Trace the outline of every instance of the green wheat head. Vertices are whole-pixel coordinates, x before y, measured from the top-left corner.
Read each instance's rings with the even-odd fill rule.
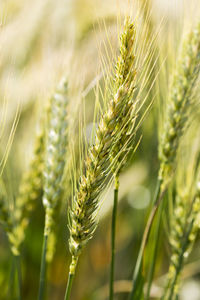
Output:
[[[191,197],[188,195],[184,197],[177,195],[175,202],[174,214],[172,222],[170,237],[170,243],[172,251],[171,259],[168,274],[168,280],[166,289],[164,295],[162,299],[167,300],[173,300],[177,299],[178,294],[180,285],[180,276],[185,262],[189,255],[191,251],[198,232],[200,227],[200,182],[197,182],[196,193],[191,207],[189,207],[188,203]]]
[[[30,218],[31,214],[38,202],[42,200],[43,186],[43,179],[42,175],[44,166],[44,153],[45,131],[43,127],[41,133],[36,137],[35,146],[32,159],[28,170],[23,176],[19,191],[19,194],[16,200],[16,206],[14,214],[15,216],[15,222],[16,224],[13,229],[15,237],[17,250],[20,251],[20,247],[24,240],[25,236],[25,231],[28,225]]]
[[[9,210],[8,206],[6,204],[7,197],[3,191],[2,186],[1,184],[0,197],[0,222],[4,229],[8,234],[11,232],[12,232],[12,221]]]
[[[67,134],[68,123],[67,119],[68,115],[68,108],[69,100],[67,94],[68,86],[65,78],[60,84],[58,88],[51,101],[51,109],[49,119],[49,125],[46,133],[45,154],[45,158],[43,174],[44,178],[43,177],[44,184],[43,203],[46,212],[45,231],[45,235],[49,235],[54,225],[54,221],[56,210],[62,195],[62,187],[61,183],[65,166],[67,145],[68,141]]]
[[[70,233],[69,246],[72,257],[72,263],[70,269],[70,274],[74,273],[77,260],[84,246],[92,237],[96,227],[96,215],[99,203],[99,198],[101,193],[105,188],[113,173],[117,172],[125,160],[130,150],[130,144],[136,132],[135,122],[137,114],[137,104],[133,96],[135,85],[135,77],[136,73],[135,64],[135,57],[133,53],[133,49],[135,40],[135,27],[128,17],[126,18],[123,32],[120,41],[120,54],[117,61],[112,87],[110,92],[111,98],[108,102],[105,112],[101,115],[98,127],[96,131],[94,145],[89,148],[85,161],[84,173],[79,180],[70,211]]]
[[[159,154],[161,164],[159,176],[161,180],[165,182],[164,185],[169,180],[172,172],[174,171],[177,152],[179,145],[181,136],[183,135],[184,130],[187,125],[187,121],[189,116],[190,107],[192,103],[194,89],[199,75],[200,67],[200,23],[198,23],[195,29],[189,34],[187,38],[184,42],[180,57],[177,64],[177,68],[173,77],[171,89],[169,97],[169,103],[166,114],[167,115],[165,125],[164,131],[161,137],[161,141],[160,145]]]
[[[118,140],[122,141],[114,145],[111,150],[111,161],[115,161],[117,157],[117,159],[113,172],[119,173],[124,164],[125,164],[128,157],[128,153],[131,149],[131,144],[133,145],[134,141],[133,134],[133,129],[135,124],[136,112],[136,107],[134,106],[133,99],[134,96],[136,71],[135,64],[135,56],[133,50],[135,40],[136,36],[136,29],[134,24],[129,21],[131,20],[127,17],[125,20],[124,30],[120,38],[120,56],[119,54],[115,70],[113,89],[113,97],[123,86],[123,89],[126,89],[126,105],[124,105],[123,111],[119,111],[115,129],[115,132],[113,132],[113,137],[115,133]],[[119,123],[124,122],[124,128],[119,128]],[[122,145],[126,145],[124,149]],[[128,122],[125,122],[125,118]],[[120,152],[120,155],[117,154]]]
[[[199,157],[200,153],[199,142],[200,140],[198,135],[194,140],[194,133],[200,129],[195,127],[190,127],[189,133],[185,137],[186,149],[183,142],[181,146],[182,150],[179,156],[176,183],[176,193],[173,207],[173,211],[170,215],[170,227],[169,240],[172,252],[168,274],[168,279],[163,299],[168,300],[177,299],[180,283],[180,275],[186,261],[193,247],[200,225],[200,178]],[[194,141],[192,147],[187,145],[188,139]]]

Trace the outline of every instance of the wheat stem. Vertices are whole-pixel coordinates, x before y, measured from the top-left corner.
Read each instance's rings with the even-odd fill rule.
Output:
[[[40,300],[44,299],[45,282],[46,268],[46,257],[47,247],[48,235],[44,235],[43,238],[43,243],[42,252],[41,263],[40,276],[39,289],[38,300]]]
[[[15,260],[13,254],[11,257],[12,262],[11,263],[11,267],[9,279],[9,282],[7,294],[8,299],[13,299],[14,297],[14,287],[15,271]]]
[[[160,234],[161,224],[161,219],[163,208],[164,201],[162,201],[160,207],[157,218],[157,221],[156,226],[154,239],[152,247],[153,247],[153,253],[152,253],[150,269],[148,279],[147,287],[146,300],[149,300],[151,289],[151,287],[153,279],[155,267],[156,260],[158,249],[158,243]]]
[[[110,292],[109,299],[112,300],[113,300],[114,294],[114,280],[115,262],[115,245],[116,227],[117,214],[118,196],[119,182],[119,178],[118,173],[115,177],[115,183],[114,194],[114,198],[112,214],[111,234],[111,255],[110,274]]]
[[[75,273],[78,260],[78,257],[74,257],[73,255],[72,260],[72,261],[69,268],[69,273],[67,285],[64,299],[67,300],[71,299],[70,298],[72,286],[73,281]]]
[[[63,299],[68,300],[70,299],[72,285],[74,277],[74,274],[69,274],[67,286],[65,294],[65,298]]]
[[[21,268],[20,255],[14,257],[15,259],[16,268],[17,272],[18,286],[18,300],[22,300],[22,279]]]

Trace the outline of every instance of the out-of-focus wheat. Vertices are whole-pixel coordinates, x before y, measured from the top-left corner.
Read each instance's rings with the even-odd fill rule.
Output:
[[[68,115],[68,110],[69,101],[67,93],[68,89],[68,85],[66,79],[63,79],[57,89],[51,100],[50,111],[48,121],[48,125],[46,129],[46,139],[45,143],[44,164],[43,177],[44,175],[44,184],[43,203],[45,210],[45,217],[44,236],[43,249],[41,263],[41,271],[40,280],[39,295],[39,299],[43,299],[44,289],[46,262],[47,244],[49,235],[52,231],[53,226],[54,228],[55,216],[59,203],[61,200],[62,191],[63,189],[61,184],[66,160],[66,155],[68,139],[68,131],[67,133],[68,123],[67,119]]]
[[[161,166],[160,167],[160,172],[159,174],[160,180],[164,182],[164,186],[168,182],[171,177],[171,173],[174,171],[177,152],[179,145],[180,139],[182,135],[187,124],[187,120],[189,116],[190,106],[192,104],[192,100],[194,89],[198,79],[200,70],[200,23],[198,23],[196,27],[190,33],[187,38],[184,42],[180,57],[177,64],[177,68],[174,75],[172,83],[171,90],[169,97],[169,104],[167,109],[164,132],[161,137],[160,150],[159,148]]]

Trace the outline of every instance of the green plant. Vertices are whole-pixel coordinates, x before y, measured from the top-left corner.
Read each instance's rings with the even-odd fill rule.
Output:
[[[137,287],[136,283],[141,273],[141,267],[145,248],[156,213],[165,193],[166,193],[168,185],[172,178],[172,176],[176,167],[176,159],[181,136],[183,135],[184,131],[188,124],[187,119],[188,119],[192,103],[194,90],[198,81],[200,66],[200,45],[199,32],[200,28],[199,24],[193,29],[184,42],[178,62],[176,70],[172,80],[172,84],[169,95],[169,100],[167,108],[167,112],[160,144],[159,149],[160,166],[158,178],[158,185],[152,209],[148,219],[143,237],[139,254],[133,277],[133,288],[131,294],[130,299],[135,299],[134,296],[137,292]],[[153,275],[154,267],[152,267],[148,292],[149,294]],[[157,230],[157,238],[155,238],[156,243],[159,234]],[[153,260],[155,260],[155,254]]]
[[[45,219],[44,234],[42,255],[41,262],[41,270],[40,279],[39,294],[38,299],[43,299],[44,295],[45,280],[46,266],[46,258],[47,246],[48,238],[54,226],[54,222],[56,211],[61,200],[62,188],[62,179],[64,170],[68,139],[67,136],[67,109],[69,101],[67,94],[67,83],[65,79],[63,79],[58,88],[56,92],[51,100],[50,111],[48,122],[45,145],[44,168],[43,173],[44,179],[44,184],[43,203],[45,210]]]
[[[0,300],[26,299],[36,300],[39,285],[39,299],[90,299],[94,300],[115,299],[147,300],[154,299],[172,300],[180,298],[187,287],[187,279],[199,282],[199,224],[199,119],[200,115],[199,104],[200,38],[199,13],[197,7],[191,12],[193,0],[186,2],[182,15],[175,3],[171,13],[162,19],[162,5],[158,8],[157,1],[146,0],[130,1],[79,0],[75,1],[42,1],[9,0],[0,2],[0,205]],[[39,114],[42,118],[39,135],[34,133]],[[55,90],[55,84],[63,73],[68,75]],[[67,264],[69,268],[67,287],[65,285]],[[30,156],[28,168],[25,163]],[[44,109],[43,101],[49,105]],[[133,270],[133,280],[130,279]]]
[[[185,139],[185,143],[182,143],[182,152],[178,160],[178,166],[176,183],[175,188],[175,193],[173,193],[171,215],[169,215],[169,240],[171,248],[171,255],[169,268],[167,276],[167,282],[162,299],[176,299],[178,295],[181,282],[181,274],[184,266],[193,248],[199,229],[199,223],[200,217],[199,213],[200,201],[199,166],[199,137],[193,138],[194,141],[192,145],[187,145],[186,140],[191,137],[191,133],[195,132],[192,127],[187,135]],[[190,156],[190,151],[193,151],[193,157]]]

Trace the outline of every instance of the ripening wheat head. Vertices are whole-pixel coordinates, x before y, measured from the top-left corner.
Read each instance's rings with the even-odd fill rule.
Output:
[[[0,188],[0,222],[3,227],[4,228],[6,232],[10,232],[12,229],[12,221],[10,215],[9,209],[7,205],[6,206],[7,199],[6,195],[3,191],[3,187],[1,183]]]
[[[46,134],[45,153],[45,158],[43,174],[44,176],[44,183],[43,204],[45,208],[46,214],[45,235],[49,235],[53,226],[55,209],[58,205],[59,201],[61,197],[62,189],[61,183],[65,166],[67,145],[68,141],[67,135],[68,121],[67,122],[68,113],[67,112],[69,101],[67,94],[68,86],[65,79],[61,81],[61,82],[58,88],[51,101],[50,113],[48,123],[49,123]]]
[[[16,226],[15,224],[14,230],[16,237],[18,245],[18,251],[25,237],[25,230],[28,225],[31,213],[34,209],[34,208],[41,199],[42,198],[43,186],[42,174],[44,165],[44,152],[45,132],[44,127],[40,134],[36,137],[35,146],[32,159],[28,171],[24,175],[21,182],[19,190],[19,194],[16,200],[16,206],[14,214],[15,216],[15,220]]]
[[[133,102],[133,95],[135,87],[135,78],[136,74],[135,61],[135,56],[133,50],[134,43],[136,36],[136,32],[134,24],[130,22],[129,18],[126,18],[125,23],[124,30],[121,36],[120,41],[120,54],[116,65],[114,78],[113,89],[112,94],[115,95],[122,87],[125,91],[126,95],[125,99],[126,105],[122,106],[123,110],[118,112],[117,120],[115,129],[113,131],[113,136],[116,135],[117,141],[110,150],[111,161],[115,161],[113,168],[113,172],[119,173],[121,168],[125,163],[127,159],[127,155],[129,151],[134,139],[129,137],[133,137],[133,131],[135,120],[134,115],[136,118],[136,107]],[[121,123],[124,125],[120,128],[119,123]]]
[[[42,120],[41,125],[40,133],[36,136],[34,148],[33,153],[28,170],[24,174],[21,181],[19,189],[19,193],[16,199],[15,212],[14,210],[15,225],[13,228],[13,233],[15,236],[16,244],[19,252],[25,237],[25,232],[29,222],[31,214],[35,207],[41,201],[43,193],[43,181],[44,159],[45,147],[46,131],[45,124],[46,126],[45,118],[49,119],[50,110],[50,106],[49,104],[46,110]]]
[[[162,299],[167,300],[173,300],[177,299],[177,297],[180,285],[180,276],[185,262],[189,255],[191,251],[198,233],[200,226],[200,179],[196,184],[196,191],[191,200],[191,196],[185,195],[185,197],[177,195],[175,201],[174,213],[171,226],[172,224],[170,235],[170,243],[172,252],[168,274],[167,285]],[[188,208],[188,202],[192,202],[190,206]]]
[[[7,192],[7,188],[3,182],[3,181],[0,177],[0,223],[5,231],[7,235],[11,251],[14,256],[18,256],[19,254],[18,243],[18,236],[16,236],[15,231],[15,223],[13,211],[13,207],[12,209],[9,202],[9,196]]]
[[[190,116],[189,113],[192,102],[193,94],[197,80],[199,76],[200,66],[200,23],[198,23],[196,27],[192,30],[184,42],[173,79],[170,93],[169,98],[169,104],[167,108],[167,114],[164,131],[161,137],[160,149],[159,150],[161,166],[160,169],[160,179],[168,181],[170,177],[171,172],[174,170],[177,151],[180,141],[182,135],[187,124],[187,120]]]
[[[199,140],[200,142],[199,136],[194,140],[193,144],[188,147],[187,151],[183,150],[182,157],[178,161],[178,174],[176,182],[176,195],[174,200],[173,211],[170,218],[170,227],[169,240],[172,254],[170,258],[170,263],[167,283],[163,299],[168,300],[177,299],[180,283],[180,277],[184,264],[190,253],[194,244],[200,225],[200,168],[199,161],[200,153]],[[192,140],[190,135],[190,140]]]
[[[131,143],[136,131],[135,121],[138,113],[137,106],[137,102],[134,98],[135,80],[136,73],[134,52],[135,36],[136,32],[134,24],[130,20],[130,18],[126,18],[124,28],[120,40],[120,52],[116,64],[115,73],[113,77],[110,91],[109,92],[110,97],[107,101],[105,111],[101,114],[99,124],[95,134],[95,140],[94,145],[90,146],[84,161],[84,168],[83,175],[80,177],[70,211],[70,233],[69,246],[72,257],[72,263],[70,269],[71,274],[75,271],[74,267],[81,252],[83,247],[93,235],[96,225],[96,215],[99,202],[99,197],[101,193],[105,188],[109,178],[111,178],[113,173],[117,172],[126,158],[129,152]]]

